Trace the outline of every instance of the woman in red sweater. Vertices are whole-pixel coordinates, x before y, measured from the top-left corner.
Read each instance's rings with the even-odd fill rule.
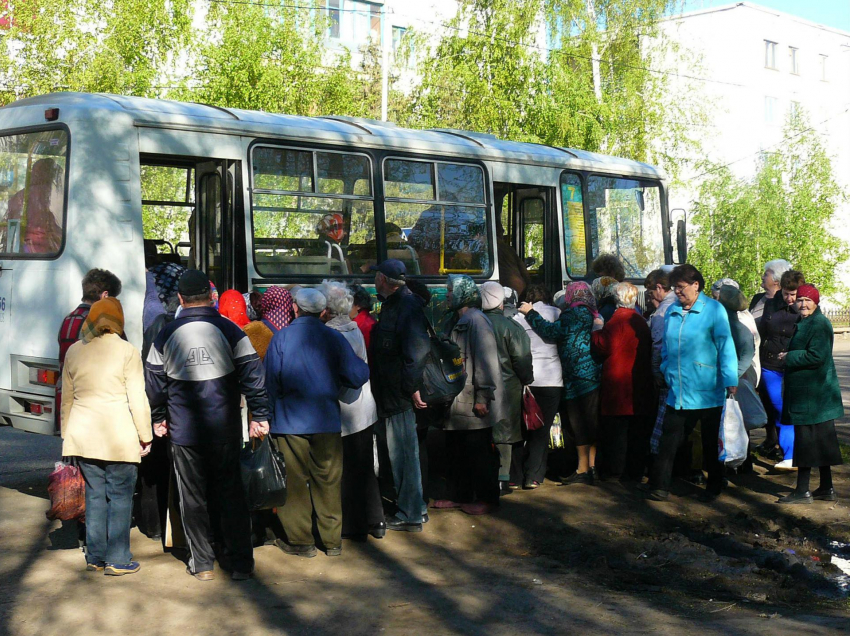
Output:
[[[618,308],[603,327],[597,319],[591,342],[591,353],[602,365],[601,392],[601,427],[599,444],[601,470],[610,477],[641,481],[643,477],[649,448],[649,437],[655,396],[651,368],[652,339],[647,323],[635,310],[638,289],[629,283],[618,283],[614,290]]]

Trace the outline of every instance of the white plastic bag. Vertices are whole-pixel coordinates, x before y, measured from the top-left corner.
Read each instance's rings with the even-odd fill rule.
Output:
[[[749,441],[742,412],[737,400],[733,397],[728,397],[726,401],[722,412],[718,444],[719,454],[719,460],[732,468],[740,466],[746,459]]]

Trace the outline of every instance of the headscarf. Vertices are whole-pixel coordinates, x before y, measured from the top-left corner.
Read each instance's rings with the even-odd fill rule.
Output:
[[[738,287],[724,283],[718,288],[719,295],[718,300],[725,309],[729,315],[730,320],[737,319],[738,312],[746,310],[748,306],[746,299],[740,291]]]
[[[730,278],[722,278],[712,284],[711,289],[712,294],[715,293],[719,293],[723,286],[730,286],[736,289],[740,289],[739,284],[734,280]]]
[[[122,306],[118,299],[111,297],[107,297],[94,303],[91,307],[88,315],[80,331],[80,337],[83,342],[88,343],[94,339],[107,333],[123,334],[124,318]]]
[[[166,306],[170,298],[174,296],[177,292],[179,279],[186,270],[186,268],[176,263],[168,262],[163,262],[150,268],[149,272],[153,274],[158,297],[162,304]]]
[[[489,281],[482,284],[479,289],[483,311],[495,309],[504,303],[505,295],[504,288],[496,281]]]
[[[465,307],[470,307],[481,308],[481,296],[478,287],[475,283],[472,278],[466,275],[451,274],[449,277],[449,283],[452,288],[452,301],[450,309],[455,311]]]
[[[796,299],[807,298],[812,300],[817,305],[819,305],[820,297],[819,292],[816,287],[812,284],[804,284],[797,288],[797,292]]]
[[[567,308],[573,308],[579,306],[586,306],[594,317],[598,317],[597,307],[595,298],[590,286],[586,282],[580,281],[576,281],[567,285],[564,295],[564,302]]]
[[[594,280],[591,284],[590,288],[597,303],[602,305],[602,301],[610,297],[615,298],[614,290],[618,282],[614,277],[604,276]]]
[[[243,300],[246,306],[246,311],[249,321],[255,321],[259,318],[256,311],[251,303],[251,291],[246,293],[242,294]]]
[[[233,322],[240,327],[244,327],[249,321],[245,300],[239,292],[235,290],[227,290],[221,296],[219,300],[219,313]]]
[[[262,320],[275,332],[288,326],[294,318],[293,300],[289,291],[282,287],[278,286],[270,286],[263,295],[261,302],[261,307],[263,316]]]

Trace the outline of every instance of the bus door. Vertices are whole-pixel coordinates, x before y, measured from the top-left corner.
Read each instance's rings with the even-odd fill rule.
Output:
[[[554,189],[546,187],[535,187],[519,186],[514,189],[513,196],[514,218],[513,222],[514,232],[514,245],[521,260],[525,264],[532,284],[543,284],[551,291],[559,290],[561,283],[560,252],[558,241],[557,214],[554,213],[555,197]]]
[[[243,207],[241,201],[241,162],[230,160],[217,160],[196,164],[196,207],[193,223],[193,260],[196,267],[205,271],[219,290],[236,289],[247,292],[247,274],[244,255]]]

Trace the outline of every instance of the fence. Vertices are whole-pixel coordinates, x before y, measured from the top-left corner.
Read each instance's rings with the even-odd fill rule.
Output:
[[[850,309],[829,309],[827,310],[823,310],[824,315],[829,319],[833,326],[833,328],[837,328],[841,327],[846,328],[850,328]]]

